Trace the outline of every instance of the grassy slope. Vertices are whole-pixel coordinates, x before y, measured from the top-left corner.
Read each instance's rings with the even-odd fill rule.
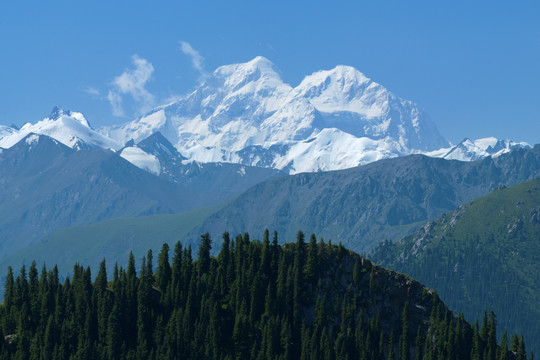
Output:
[[[193,228],[200,225],[204,219],[214,212],[223,207],[226,203],[222,203],[211,207],[201,208],[176,214],[156,215],[133,218],[117,218],[89,225],[71,227],[61,229],[6,258],[0,260],[0,278],[4,277],[9,264],[16,270],[23,264],[30,265],[34,259],[40,267],[42,263],[51,264],[58,264],[61,276],[70,274],[72,265],[77,262],[83,265],[89,265],[94,269],[98,268],[99,262],[105,257],[110,271],[115,262],[122,266],[127,263],[129,252],[132,251],[138,261],[150,249],[154,250],[155,258],[163,243],[168,243],[172,250],[176,242],[183,237]],[[198,243],[198,239],[191,240]]]

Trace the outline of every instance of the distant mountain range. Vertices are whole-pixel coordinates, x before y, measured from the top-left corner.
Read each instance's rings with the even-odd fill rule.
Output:
[[[249,62],[223,66],[216,70],[194,91],[170,104],[158,107],[136,120],[117,126],[94,129],[82,113],[55,108],[48,117],[34,124],[28,123],[19,129],[0,125],[0,148],[9,148],[30,134],[46,135],[73,149],[99,148],[120,151],[123,157],[144,170],[159,175],[171,162],[230,163],[277,169],[290,174],[345,169],[383,159],[423,152],[429,156],[469,161],[491,156],[495,157],[519,147],[529,147],[527,143],[489,138],[472,141],[467,139],[454,146],[442,137],[426,112],[413,102],[398,97],[354,68],[347,66],[338,66],[330,70],[316,72],[304,78],[298,86],[294,87],[282,81],[277,68],[268,60],[262,57],[257,57]],[[172,145],[162,149],[159,158],[144,149],[144,140],[158,133]]]

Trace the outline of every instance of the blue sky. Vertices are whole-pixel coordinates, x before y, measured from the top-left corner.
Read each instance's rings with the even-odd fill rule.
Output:
[[[353,66],[401,97],[415,101],[427,110],[443,135],[455,143],[466,137],[476,138],[490,136],[540,144],[540,4],[536,1],[495,2],[489,1],[317,1],[190,1],[52,1],[4,2],[0,6],[0,98],[2,102],[0,124],[21,124],[37,121],[48,115],[54,105],[83,112],[94,127],[125,122],[155,105],[163,104],[173,97],[187,93],[197,85],[202,73],[212,71],[220,65],[247,61],[258,55],[266,56],[281,70],[283,79],[294,86],[306,75],[341,64]]]

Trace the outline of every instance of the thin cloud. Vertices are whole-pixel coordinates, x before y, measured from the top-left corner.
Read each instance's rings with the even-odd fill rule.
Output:
[[[113,91],[109,91],[107,98],[108,99],[110,104],[111,104],[112,110],[114,116],[121,117],[125,116],[125,112],[122,105],[122,97],[117,93]]]
[[[183,53],[191,58],[192,65],[196,70],[200,72],[202,77],[206,76],[206,73],[204,69],[204,57],[201,56],[198,51],[195,50],[189,43],[184,41],[180,41],[181,49]]]
[[[84,89],[84,92],[90,95],[98,97],[101,95],[99,90],[96,88],[91,86]]]
[[[140,112],[148,111],[155,103],[155,98],[145,87],[147,83],[152,77],[154,70],[153,65],[145,59],[141,58],[133,54],[132,59],[135,69],[127,69],[120,75],[115,78],[112,83],[115,89],[110,91],[109,92],[107,97],[113,109],[113,114],[116,116],[124,116],[122,115],[115,115],[125,113],[122,107],[122,99],[121,95],[129,95],[138,103]]]

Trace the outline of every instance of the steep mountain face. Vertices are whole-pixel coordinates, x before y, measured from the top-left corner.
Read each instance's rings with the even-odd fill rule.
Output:
[[[537,265],[540,254],[540,244],[537,237],[540,232],[540,180],[536,179],[507,189],[501,188],[486,196],[465,205],[435,221],[427,223],[421,230],[396,244],[385,242],[370,257],[379,264],[411,275],[436,290],[452,309],[461,309],[469,318],[478,318],[485,309],[493,309],[498,315],[498,324],[512,332],[524,333],[535,353],[540,351],[540,309],[537,304],[540,297],[540,270]],[[520,311],[507,311],[515,307]]]
[[[318,72],[306,77],[295,89],[283,82],[276,67],[266,58],[258,57],[249,62],[219,67],[196,91],[170,104],[156,109],[148,115],[121,126],[103,129],[103,133],[124,144],[132,139],[137,143],[158,130],[187,158],[203,162],[228,162],[285,169],[291,172],[330,170],[351,167],[381,159],[421,151],[435,150],[448,145],[426,114],[414,103],[399,98],[352,67],[339,66],[332,70]]]
[[[519,149],[494,159],[490,158],[474,162],[451,161],[418,155],[384,160],[348,170],[319,173],[308,173],[270,180],[259,184],[242,194],[228,205],[211,216],[186,239],[207,231],[216,236],[223,229],[239,233],[259,228],[275,229],[286,238],[293,236],[300,229],[318,233],[324,238],[341,242],[358,251],[367,252],[384,239],[398,240],[416,229],[428,219],[433,219],[453,210],[458,206],[488,193],[500,185],[512,185],[540,176],[540,145],[532,149]]]

